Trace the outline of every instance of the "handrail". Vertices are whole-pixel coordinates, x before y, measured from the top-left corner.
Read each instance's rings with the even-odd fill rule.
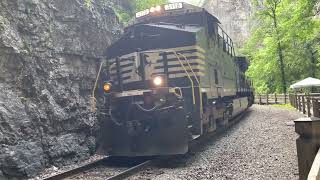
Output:
[[[309,172],[307,180],[315,180],[320,179],[320,149],[319,149],[316,155],[311,168]]]
[[[180,55],[184,58],[188,65],[195,78],[197,82],[199,87],[200,107],[200,112],[203,113],[203,102],[202,98],[201,85],[199,80],[192,68],[189,62],[188,61],[187,57],[184,55],[180,53],[177,53]]]
[[[181,66],[184,70],[188,77],[191,83],[192,89],[193,104],[193,105],[197,104],[195,102],[195,96],[194,87],[194,83],[192,79],[184,65],[181,60],[176,51],[172,51],[176,56]]]
[[[186,57],[180,53],[178,53],[175,51],[162,51],[164,52],[168,52],[166,53],[170,52],[174,53],[174,54],[177,58],[181,66],[184,70],[187,76],[190,81],[191,84],[193,104],[195,105],[196,104],[194,88],[194,84],[193,80],[187,70],[185,66],[182,62],[178,54],[182,55],[186,60]],[[201,110],[203,109],[202,104],[202,99],[201,88],[200,91],[200,102]],[[159,51],[146,51],[148,52],[143,52],[146,53],[159,53]],[[187,61],[187,63],[189,66],[193,74],[195,75],[195,74],[193,70],[192,70],[190,65]],[[97,79],[99,78],[98,77],[100,73],[102,65],[100,65],[99,73],[97,77]],[[199,81],[196,76],[195,77],[199,85],[200,88],[200,84]],[[94,96],[94,92],[93,95],[94,100],[95,100]],[[98,80],[97,80],[96,80],[97,83]],[[96,85],[95,86],[96,88]],[[95,88],[94,89],[95,91]]]
[[[189,80],[190,80],[192,92],[193,104],[194,105],[196,104],[194,88],[194,83],[192,79],[184,65],[181,60],[176,51],[146,51],[142,53],[156,53],[163,52],[170,53],[168,52],[174,53],[174,54],[177,58],[181,66],[184,70]]]
[[[92,101],[91,108],[92,112],[96,112],[96,103],[97,101],[95,97],[95,93],[97,86],[99,78],[101,73],[102,67],[105,61],[102,61],[100,64],[99,70],[97,76],[96,75],[96,80],[94,85],[92,93],[92,98],[91,96]]]
[[[319,96],[320,94],[320,93],[306,93],[309,94],[311,96]],[[290,95],[307,95],[304,93],[290,93]]]

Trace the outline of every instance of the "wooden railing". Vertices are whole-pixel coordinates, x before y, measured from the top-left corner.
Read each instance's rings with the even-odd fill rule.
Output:
[[[289,96],[290,104],[298,110],[308,115],[308,118],[304,117],[297,120],[295,120],[295,131],[299,134],[299,138],[296,140],[298,160],[299,172],[299,180],[313,180],[320,179],[320,154],[319,150],[320,144],[320,93],[314,93],[312,94],[290,94]]]
[[[255,94],[255,103],[258,104],[267,104],[265,105],[274,104],[287,104],[289,101],[289,96],[288,94],[284,95],[286,94],[278,94],[274,93],[276,94]]]
[[[255,94],[255,103],[260,105],[263,104],[267,105],[272,104],[285,104],[289,103],[298,110],[309,117],[313,116],[316,117],[320,117],[320,93],[302,94],[273,94],[261,94],[257,93],[259,94]]]
[[[320,117],[320,94],[318,93],[314,93],[312,94],[290,94],[289,97],[290,104],[298,110],[309,117],[313,116],[316,117]]]
[[[299,180],[315,180],[320,178],[319,174],[320,168],[320,154],[319,150],[320,144],[320,118],[314,117],[306,117],[295,120],[295,131],[299,136],[296,141],[299,172]]]
[[[320,149],[319,149],[315,157],[310,170],[308,176],[308,178],[306,179],[311,180],[316,180],[320,179]]]

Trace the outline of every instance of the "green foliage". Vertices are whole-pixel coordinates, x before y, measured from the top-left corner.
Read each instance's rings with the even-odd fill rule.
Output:
[[[281,83],[281,75],[278,52],[279,53],[278,41],[280,43],[284,58],[285,76],[288,82],[288,86],[294,82],[310,76],[320,77],[319,66],[319,53],[315,53],[320,47],[320,19],[315,17],[315,7],[318,0],[263,0],[263,2],[259,0],[252,0],[258,10],[254,16],[253,23],[257,25],[253,28],[252,36],[246,44],[242,52],[250,58],[251,65],[248,71],[247,75],[252,78],[257,92],[265,93],[278,92],[282,92]],[[277,18],[276,27],[273,15]],[[275,9],[275,4],[277,4]]]
[[[0,15],[0,31],[2,29],[5,24],[5,20],[3,16]]]
[[[116,14],[120,22],[121,22],[126,25],[127,23],[128,22],[129,22],[132,17],[131,14],[133,13],[128,13],[128,12],[120,8],[116,10]]]
[[[92,5],[92,1],[94,0],[84,0],[84,3],[86,7],[90,8]]]
[[[168,0],[134,0],[133,6],[134,4],[134,9],[137,11],[135,12],[140,11],[146,9],[147,9],[153,6],[160,5],[164,4],[168,2]]]
[[[289,110],[295,110],[295,108],[289,104],[274,104],[271,106],[275,107]]]
[[[163,4],[168,3],[168,0],[121,0],[123,2],[119,3],[116,3],[119,5],[115,5],[115,12],[118,18],[122,23],[126,24],[134,17],[136,12],[146,9],[150,8],[150,7]],[[86,7],[91,8],[93,0],[84,0],[84,3]],[[106,0],[104,1],[108,1],[110,0]]]

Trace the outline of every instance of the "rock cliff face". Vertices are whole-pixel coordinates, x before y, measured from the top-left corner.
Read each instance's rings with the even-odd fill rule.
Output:
[[[250,35],[250,18],[253,12],[253,9],[250,0],[207,0],[203,7],[207,9],[211,13],[218,17],[221,22],[223,28],[227,33],[233,40],[237,48],[242,47],[244,43]]]
[[[0,0],[0,7],[0,179],[3,174],[9,177],[16,177],[33,176],[48,166],[69,163],[76,159],[81,160],[94,152],[95,146],[95,136],[96,120],[90,111],[90,97],[100,59],[105,49],[120,32],[120,26],[113,9],[113,3],[109,1],[100,2],[96,0],[90,9],[83,6],[83,0]]]

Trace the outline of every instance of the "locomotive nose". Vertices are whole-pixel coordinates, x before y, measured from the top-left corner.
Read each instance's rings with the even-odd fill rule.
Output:
[[[130,102],[131,97],[126,99],[127,100],[121,99],[115,107],[114,112],[121,112],[120,115],[113,114],[110,118],[119,118],[115,120],[109,120],[107,119],[103,121],[102,132],[98,149],[99,154],[108,154],[116,156],[145,156],[164,155],[185,154],[188,149],[188,140],[187,123],[184,110],[180,99],[176,98],[175,103],[173,103],[171,98],[169,107],[165,103],[161,105],[157,104],[159,99],[157,99],[156,95],[149,93],[145,93],[140,98],[144,100],[139,103],[133,104],[123,102]],[[175,96],[174,93],[167,96]],[[119,123],[113,123],[115,122],[121,122]]]

